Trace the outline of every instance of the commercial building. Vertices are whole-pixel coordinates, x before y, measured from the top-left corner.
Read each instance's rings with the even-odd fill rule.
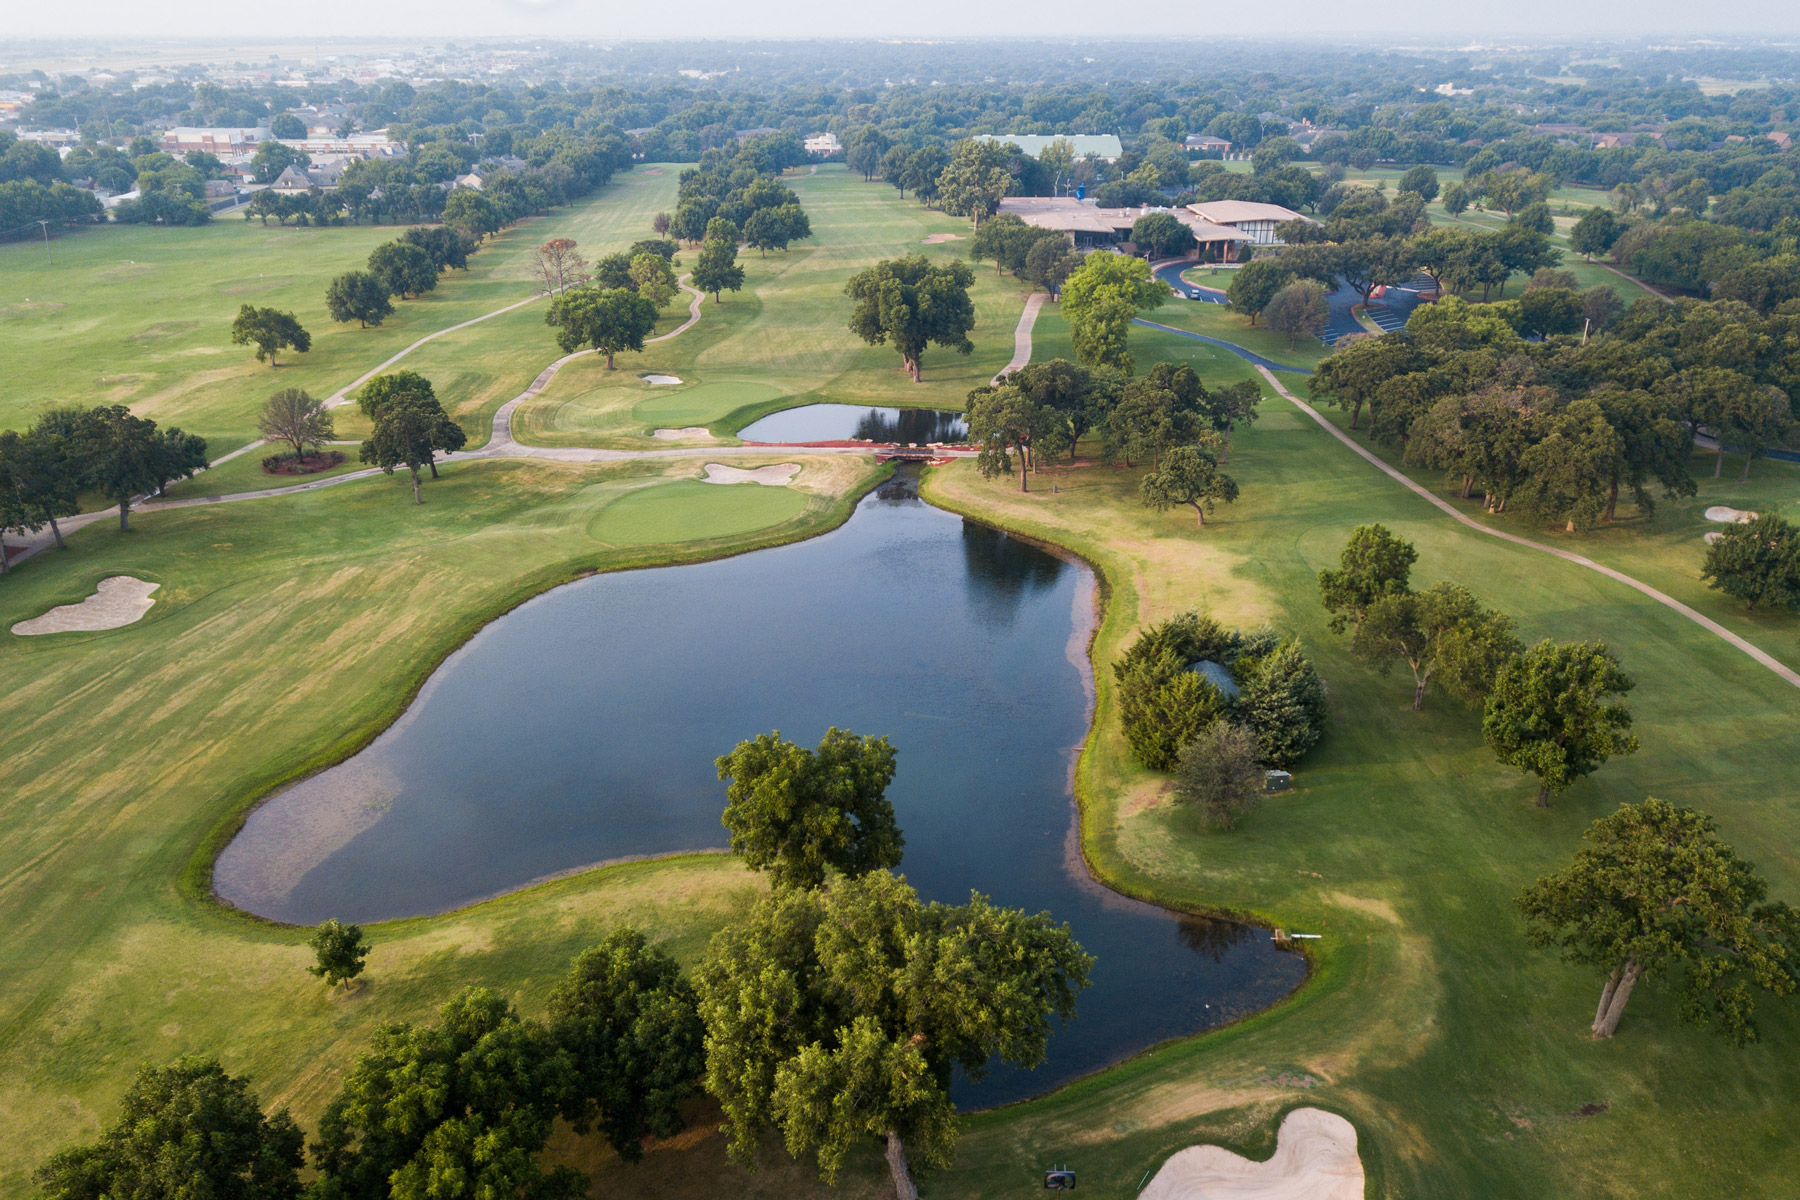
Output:
[[[1249,235],[1235,228],[1211,222],[1185,209],[1133,208],[1105,208],[1071,197],[1008,197],[1001,200],[998,212],[1017,216],[1027,224],[1067,233],[1078,248],[1128,247],[1131,228],[1140,217],[1159,212],[1167,213],[1188,228],[1195,238],[1201,259],[1232,261],[1243,246],[1252,240]]]
[[[272,131],[266,127],[195,127],[179,126],[167,130],[162,136],[161,149],[172,155],[179,156],[191,151],[204,151],[220,157],[253,153],[261,142],[273,139]]]
[[[1116,135],[1025,135],[1007,134],[1003,135],[977,135],[976,140],[1016,145],[1024,154],[1036,158],[1052,142],[1062,140],[1071,143],[1075,159],[1094,157],[1107,162],[1114,162],[1124,153],[1120,140]]]
[[[810,135],[804,140],[804,148],[807,153],[828,156],[840,152],[843,148],[837,136],[831,132],[824,132]]]
[[[1283,242],[1276,232],[1277,225],[1294,220],[1313,220],[1285,207],[1273,204],[1235,200],[1221,200],[1187,205],[1188,211],[1204,221],[1240,232],[1249,243],[1260,245],[1277,245]]]

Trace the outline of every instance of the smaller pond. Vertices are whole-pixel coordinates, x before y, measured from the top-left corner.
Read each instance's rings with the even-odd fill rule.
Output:
[[[926,444],[934,442],[960,442],[966,438],[967,427],[960,412],[916,408],[872,407],[838,404],[812,404],[779,411],[750,424],[737,435],[745,441],[788,443],[859,439],[867,441]]]

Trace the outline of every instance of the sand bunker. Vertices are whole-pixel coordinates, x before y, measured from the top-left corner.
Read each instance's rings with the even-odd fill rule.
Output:
[[[704,482],[718,484],[756,483],[766,486],[786,486],[800,470],[799,464],[791,463],[774,464],[752,469],[746,469],[708,462]]]
[[[75,631],[100,631],[121,627],[140,620],[152,608],[151,594],[161,585],[128,576],[114,576],[100,581],[94,594],[77,603],[56,607],[37,617],[16,623],[10,629],[16,635],[29,636]]]
[[[1727,506],[1720,505],[1707,508],[1704,515],[1707,520],[1731,523],[1750,523],[1757,519],[1759,514],[1753,511],[1740,510]]]
[[[653,386],[679,385],[682,381],[679,377],[663,374],[644,374],[639,377]]]
[[[939,244],[962,239],[962,235],[949,233],[933,233],[922,239],[922,244],[931,245]]]
[[[667,440],[675,440],[689,438],[709,438],[713,436],[706,427],[698,426],[675,428],[658,428],[653,431],[652,436],[658,439]]]
[[[1703,534],[1703,541],[1709,546],[1718,542],[1724,535],[1718,531],[1711,531]]]
[[[1139,1200],[1363,1200],[1364,1172],[1357,1153],[1355,1128],[1343,1117],[1312,1108],[1300,1108],[1289,1113],[1281,1123],[1276,1152],[1268,1162],[1256,1163],[1216,1146],[1192,1146],[1171,1156],[1139,1196]]]

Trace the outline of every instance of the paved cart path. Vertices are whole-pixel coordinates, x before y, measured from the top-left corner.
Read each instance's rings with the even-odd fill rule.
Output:
[[[1696,610],[1642,581],[1576,553],[1493,528],[1471,517],[1393,467],[1359,443],[1310,405],[1288,391],[1268,368],[1258,368],[1278,393],[1294,404],[1345,445],[1399,483],[1464,525],[1481,533],[1548,554],[1592,570],[1631,587],[1690,620],[1741,651],[1792,685],[1800,688],[1800,674],[1747,640]]]

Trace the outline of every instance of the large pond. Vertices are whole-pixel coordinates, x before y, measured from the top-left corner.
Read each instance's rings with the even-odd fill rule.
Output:
[[[600,575],[548,592],[494,622],[443,663],[402,718],[358,756],[280,794],[258,809],[218,861],[214,883],[226,900],[267,917],[308,925],[332,916],[364,922],[442,911],[562,870],[626,856],[724,846],[723,791],[712,761],[740,740],[772,729],[810,746],[832,725],[891,737],[899,766],[890,794],[906,837],[903,871],[925,897],[962,903],[973,888],[1004,904],[1054,913],[1098,960],[1075,1022],[1052,1038],[1047,1064],[1032,1073],[1005,1070],[955,1090],[959,1104],[985,1106],[1034,1095],[1163,1040],[1212,1027],[1279,1000],[1304,978],[1303,959],[1272,947],[1267,931],[1184,916],[1122,897],[1092,880],[1077,854],[1070,767],[1087,725],[1092,681],[1085,653],[1095,586],[1088,569],[920,502],[910,479],[899,478],[864,499],[844,527],[813,540],[711,563]]]
[[[746,441],[789,443],[858,439],[876,442],[925,445],[935,442],[960,442],[966,439],[967,427],[960,412],[915,408],[869,407],[840,404],[811,404],[783,410],[762,418],[741,430],[737,436]]]

